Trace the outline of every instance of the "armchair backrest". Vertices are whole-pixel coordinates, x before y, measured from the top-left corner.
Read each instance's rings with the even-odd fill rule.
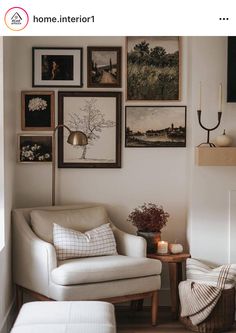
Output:
[[[56,223],[65,227],[74,229],[83,232],[97,227],[105,223],[109,223],[109,219],[106,211],[104,207],[100,205],[99,206],[82,204],[81,205],[59,206],[42,207],[21,209],[15,209],[13,213],[15,222],[17,222],[17,218],[22,218],[30,225],[37,236],[43,240],[52,243],[53,233],[53,223]]]

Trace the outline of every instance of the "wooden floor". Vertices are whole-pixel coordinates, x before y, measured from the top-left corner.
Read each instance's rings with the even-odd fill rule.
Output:
[[[158,325],[156,327],[152,327],[150,323],[151,318],[150,317],[150,313],[147,308],[142,311],[136,311],[136,312],[122,308],[116,308],[117,333],[154,333],[152,332],[161,333],[187,333],[191,331],[185,329],[183,325],[180,322],[172,320],[170,314],[170,310],[167,308],[160,309]],[[230,332],[232,333],[236,333],[236,323],[233,328]]]

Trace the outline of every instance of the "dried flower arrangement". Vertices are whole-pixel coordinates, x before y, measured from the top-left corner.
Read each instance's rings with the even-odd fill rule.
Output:
[[[128,217],[128,221],[132,223],[133,225],[137,227],[138,231],[147,232],[160,232],[160,231],[166,224],[168,220],[169,216],[169,214],[163,210],[163,207],[156,204],[150,203],[144,203],[144,204],[136,208],[130,213]]]

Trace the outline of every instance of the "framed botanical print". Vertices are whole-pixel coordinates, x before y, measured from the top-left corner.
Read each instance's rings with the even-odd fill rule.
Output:
[[[136,147],[186,147],[186,106],[126,106],[126,123],[125,146],[133,148]]]
[[[121,87],[121,47],[87,47],[87,75],[88,87]]]
[[[45,48],[34,47],[32,50],[33,54],[32,55],[32,83],[33,87],[82,87],[82,48]]]
[[[54,124],[55,102],[55,96],[53,91],[23,91],[21,94],[21,126],[22,130],[33,131],[48,131],[54,129]]]
[[[45,135],[25,134],[19,134],[18,137],[18,153],[17,151],[18,159],[17,157],[18,162],[27,163],[39,163],[52,162],[52,135]]]
[[[67,143],[68,134],[64,128],[59,128],[58,133],[58,168],[121,168],[121,92],[74,92],[58,92],[58,123],[66,125],[73,131],[81,131],[86,134],[88,141],[88,145],[84,146],[72,146]]]
[[[180,37],[169,36],[165,37],[146,36],[144,37],[132,36],[127,38],[127,100],[147,100],[170,101],[176,101],[180,100],[180,92],[181,82],[180,78],[181,70],[181,46]]]

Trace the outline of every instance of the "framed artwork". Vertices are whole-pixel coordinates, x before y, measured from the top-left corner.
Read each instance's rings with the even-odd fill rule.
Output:
[[[18,158],[18,162],[27,163],[41,163],[52,162],[52,135],[45,135],[23,134],[19,134],[18,137],[18,154],[17,152]]]
[[[175,101],[180,100],[180,88],[181,84],[180,79],[180,65],[181,61],[180,57],[181,53],[180,37],[176,37],[172,36],[168,37],[141,37],[133,36],[127,38],[127,100],[147,100],[170,101]]]
[[[236,102],[236,37],[234,36],[230,36],[232,37],[228,37],[228,66],[227,85],[227,102]]]
[[[55,96],[53,91],[23,91],[21,94],[21,126],[22,130],[35,131],[49,131],[54,129],[54,124],[55,102]]]
[[[186,147],[186,106],[126,106],[126,121],[125,146],[128,147]]]
[[[88,87],[121,87],[121,47],[87,47],[87,75]]]
[[[59,106],[58,113],[58,123],[67,125],[73,131],[78,130],[84,132],[88,138],[88,145],[84,146],[72,146],[67,143],[68,134],[64,128],[59,128],[58,133],[58,168],[121,168],[121,92],[74,92],[58,92],[58,99]]]
[[[32,50],[32,83],[33,87],[82,87],[82,48],[45,48],[34,47]]]

